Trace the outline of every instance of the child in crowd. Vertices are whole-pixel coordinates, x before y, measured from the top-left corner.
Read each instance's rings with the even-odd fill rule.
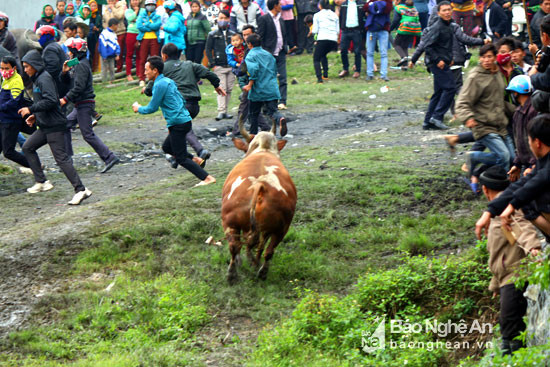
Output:
[[[108,80],[110,85],[114,79],[115,65],[115,60],[119,60],[121,51],[116,34],[119,21],[115,18],[111,18],[108,23],[108,27],[102,31],[99,41],[99,52],[102,58],[102,81],[105,82]],[[109,79],[106,78],[109,72]]]
[[[422,33],[418,12],[414,6],[413,0],[406,0],[398,3],[394,7],[396,14],[400,14],[401,18],[397,32],[397,35],[394,41],[394,46],[401,59],[397,65],[403,67],[407,65],[408,61],[408,49],[416,37],[420,37]]]
[[[307,43],[309,43],[313,44],[314,40],[314,36],[312,31],[313,29],[313,15],[311,14],[307,14],[304,18],[304,22],[309,31],[309,32],[307,35]]]
[[[522,212],[518,211],[513,217],[513,232],[517,237],[513,244],[508,241],[504,227],[504,222],[498,217],[493,218],[489,227],[487,238],[487,249],[489,253],[489,267],[493,275],[488,289],[493,292],[493,296],[500,295],[500,314],[499,321],[502,338],[502,349],[504,354],[510,354],[523,346],[522,341],[514,339],[527,327],[523,320],[527,307],[527,302],[523,295],[525,287],[517,289],[511,278],[518,275],[518,265],[528,254],[537,255],[541,246],[535,228],[529,221],[525,219]],[[502,194],[509,184],[506,171],[501,166],[492,166],[481,173],[479,178],[485,197],[489,200],[493,200]]]
[[[76,11],[73,3],[71,2],[70,2],[66,5],[65,9],[65,13],[66,17],[75,17],[76,15]]]
[[[226,52],[228,63],[233,69],[233,73],[237,76],[239,72],[239,68],[244,60],[245,50],[241,34],[237,33],[231,36],[231,45],[226,46]]]

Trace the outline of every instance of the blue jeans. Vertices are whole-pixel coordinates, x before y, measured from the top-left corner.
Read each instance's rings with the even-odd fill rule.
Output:
[[[19,133],[17,138],[17,142],[20,147],[22,148],[23,144],[25,143],[26,139],[21,133]]]
[[[510,169],[510,163],[515,159],[514,146],[511,137],[508,135],[504,138],[495,133],[489,133],[476,141],[481,143],[488,148],[490,152],[475,151],[469,152],[471,161],[470,170],[470,174],[472,174],[475,167],[479,164],[485,164],[490,166],[495,165],[501,166],[507,171]]]
[[[377,41],[379,49],[381,58],[381,69],[380,71],[381,77],[386,78],[388,70],[388,54],[387,56],[389,37],[389,33],[386,31],[381,31],[373,32],[367,31],[367,38],[366,42],[367,54],[367,75],[372,77],[374,72],[374,52]]]

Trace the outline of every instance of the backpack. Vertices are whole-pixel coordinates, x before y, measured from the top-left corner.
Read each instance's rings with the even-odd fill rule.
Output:
[[[365,27],[369,31],[374,32],[384,30],[384,26],[390,22],[389,14],[384,13],[386,5],[386,1],[380,1],[375,1],[369,4],[368,9],[368,15],[365,21]]]

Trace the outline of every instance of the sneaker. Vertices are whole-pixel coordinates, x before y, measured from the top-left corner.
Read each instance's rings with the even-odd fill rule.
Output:
[[[224,115],[224,119],[233,119],[234,116],[233,115],[225,114]]]
[[[82,191],[77,192],[73,197],[72,200],[68,202],[68,205],[78,205],[84,200],[88,198],[92,195],[92,192],[86,188]]]
[[[100,119],[104,116],[102,114],[98,113],[97,112],[95,116],[93,116],[96,121],[102,120]]]
[[[97,119],[93,119],[92,123],[91,124],[92,127],[95,127],[98,123]]]
[[[323,82],[323,80],[322,79],[318,79],[316,83],[318,84],[322,84]]]
[[[403,57],[397,64],[398,68],[399,67],[406,65],[408,62],[408,57]]]
[[[281,137],[284,137],[287,133],[287,126],[286,119],[285,117],[281,117],[279,121],[279,130]]]
[[[367,76],[366,79],[367,81],[371,81],[375,78],[372,76]]]
[[[278,109],[281,110],[287,110],[287,107],[285,103],[281,103],[279,104],[278,105]]]
[[[225,116],[225,113],[220,112],[215,119],[217,121],[223,120]]]
[[[174,157],[168,154],[164,156],[166,157],[165,158],[170,164],[170,166],[174,169],[176,169],[178,165],[177,161],[176,160]]]
[[[22,174],[33,174],[32,170],[30,168],[24,167],[19,167],[19,172]]]
[[[139,85],[139,87],[145,87],[145,81],[144,80],[140,80]]]
[[[120,162],[120,160],[119,158],[115,156],[115,157],[110,163],[106,164],[104,168],[99,172],[101,173],[105,173],[109,171],[112,167]]]
[[[27,189],[27,192],[31,193],[35,193],[47,191],[51,190],[54,187],[49,180],[42,183],[36,183],[31,187]]]
[[[383,76],[382,78],[381,76],[381,79],[387,82],[391,81],[390,80],[387,76]]]

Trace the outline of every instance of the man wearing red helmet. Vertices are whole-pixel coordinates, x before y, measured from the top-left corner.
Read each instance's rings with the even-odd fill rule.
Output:
[[[0,12],[0,45],[7,49],[18,61],[19,59],[18,51],[17,47],[16,40],[12,33],[8,30],[9,18],[7,14]]]
[[[74,109],[67,117],[69,124],[73,126],[78,123],[80,129],[84,140],[93,148],[106,165],[100,172],[105,173],[109,170],[116,164],[120,162],[119,158],[110,150],[94,132],[92,126],[92,115],[95,108],[95,97],[91,67],[86,56],[87,52],[87,44],[85,40],[81,39],[71,38],[65,42],[69,52],[70,58],[78,58],[78,64],[73,67],[68,66],[68,61],[64,62],[60,76],[61,82],[70,87],[69,91],[60,100],[61,107],[70,102],[74,103]],[[71,139],[67,139],[67,146],[69,155],[72,155],[72,146]]]
[[[56,41],[57,30],[51,26],[47,25],[39,28],[36,32],[39,38],[38,41],[43,48],[42,55],[46,70],[53,78],[60,95],[64,95],[66,93],[67,89],[60,81],[58,77],[61,71],[63,64],[66,60],[66,55],[62,48]]]

